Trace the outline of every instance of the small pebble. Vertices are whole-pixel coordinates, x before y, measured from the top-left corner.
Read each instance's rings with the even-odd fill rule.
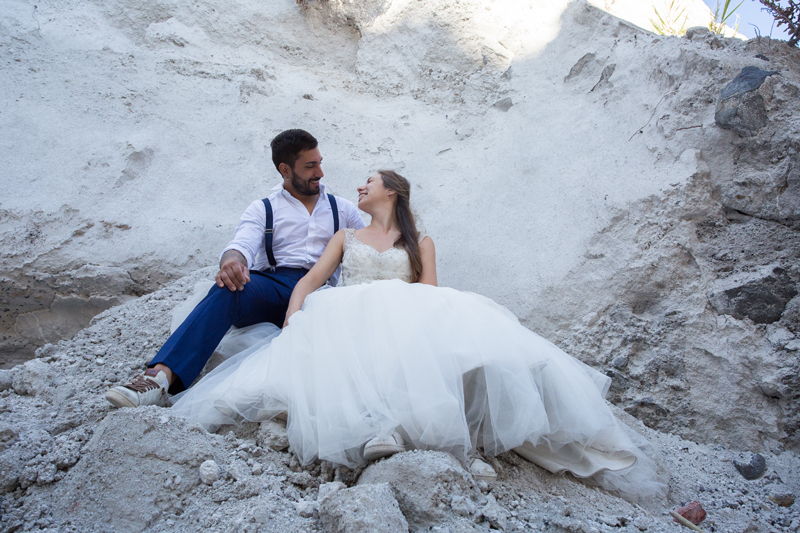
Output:
[[[12,387],[12,374],[10,370],[6,370],[2,369],[0,372],[0,391],[4,391]]]
[[[335,482],[330,482],[320,485],[318,492],[317,501],[320,503],[329,496],[335,492],[342,489],[346,488],[345,484],[339,481],[333,481]]]
[[[217,463],[213,460],[207,460],[200,465],[199,470],[200,478],[203,483],[207,485],[211,485],[212,484],[219,479],[219,467]]]
[[[774,493],[769,496],[770,500],[782,507],[789,507],[793,505],[795,501],[795,496],[790,493]]]
[[[691,522],[696,525],[701,523],[706,517],[706,513],[699,501],[691,501],[685,505],[676,509],[675,512],[679,514]]]
[[[312,517],[317,511],[317,503],[312,501],[302,500],[295,503],[295,508],[298,514],[302,517],[308,518]]]
[[[752,454],[749,462],[734,461],[734,466],[745,479],[752,480],[760,478],[766,472],[766,462],[764,457],[759,454]]]

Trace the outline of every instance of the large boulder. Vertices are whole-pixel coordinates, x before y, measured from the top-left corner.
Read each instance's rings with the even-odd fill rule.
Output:
[[[200,482],[200,467],[205,461],[216,457],[219,447],[214,440],[221,438],[168,416],[162,408],[149,407],[137,409],[121,409],[113,411],[98,425],[93,436],[83,449],[80,460],[57,487],[52,504],[52,514],[59,524],[80,529],[86,524],[106,524],[109,529],[123,531],[143,531],[162,518],[158,515],[178,513],[188,504],[187,499]]]
[[[320,520],[325,531],[332,533],[394,533],[408,530],[408,524],[400,509],[391,489],[387,483],[360,485],[345,489],[338,490],[322,500],[319,512]]]
[[[453,456],[444,452],[415,450],[394,455],[389,459],[373,463],[364,470],[358,481],[359,486],[363,485],[387,483],[392,489],[399,505],[411,528],[415,530],[438,524],[457,522],[470,525],[476,516],[482,499],[481,494],[473,479]]]

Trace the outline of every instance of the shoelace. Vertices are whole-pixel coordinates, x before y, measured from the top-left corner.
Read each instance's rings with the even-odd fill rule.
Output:
[[[124,385],[124,387],[139,393],[143,393],[155,389],[160,388],[160,385],[154,380],[142,375],[140,375],[135,377],[131,383]]]

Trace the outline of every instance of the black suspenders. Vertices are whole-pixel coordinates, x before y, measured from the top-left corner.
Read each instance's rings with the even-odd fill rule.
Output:
[[[271,272],[275,271],[277,264],[273,252],[273,229],[274,224],[272,207],[268,197],[261,200],[265,206],[266,216],[266,222],[264,234],[265,238],[265,251],[268,259],[269,267],[266,269]],[[335,197],[331,194],[327,194],[330,205],[332,210],[334,227],[334,235],[339,229],[339,220],[338,209]]]

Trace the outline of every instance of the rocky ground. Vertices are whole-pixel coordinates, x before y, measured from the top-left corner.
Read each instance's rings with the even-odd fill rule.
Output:
[[[446,531],[677,531],[667,511],[692,500],[700,501],[708,513],[703,529],[722,532],[796,531],[800,523],[800,508],[791,503],[800,492],[800,460],[796,454],[762,452],[763,465],[744,449],[696,443],[647,428],[621,411],[619,415],[647,438],[669,492],[663,497],[637,505],[568,476],[553,475],[508,452],[495,459],[499,480],[489,484],[474,481],[450,455],[431,451],[410,451],[377,463],[360,472],[337,469],[324,462],[302,470],[287,448],[284,428],[277,422],[226,427],[213,434],[171,416],[168,408],[111,409],[102,396],[107,387],[131,376],[168,334],[171,311],[210,270],[205,269],[143,297],[102,313],[73,339],[40,348],[35,359],[0,374],[0,437],[1,528],[8,531],[152,531],[205,529],[215,531],[396,531],[400,529]]]

